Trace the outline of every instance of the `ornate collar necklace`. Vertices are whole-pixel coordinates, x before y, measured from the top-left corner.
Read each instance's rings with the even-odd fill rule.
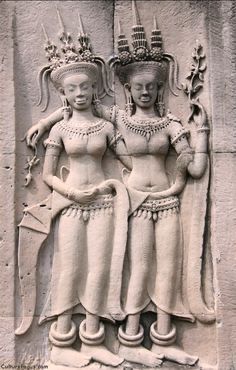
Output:
[[[69,134],[69,136],[78,137],[87,137],[99,134],[100,131],[105,127],[106,123],[104,120],[99,120],[97,123],[89,125],[90,126],[83,127],[83,125],[79,126],[75,126],[67,122],[63,121],[59,123],[58,128],[64,133]]]
[[[127,129],[135,133],[145,137],[148,141],[150,140],[151,136],[157,132],[158,132],[167,127],[168,127],[170,120],[166,117],[165,117],[161,119],[156,118],[150,119],[140,120],[129,117],[125,114],[124,114],[122,118],[122,120]]]

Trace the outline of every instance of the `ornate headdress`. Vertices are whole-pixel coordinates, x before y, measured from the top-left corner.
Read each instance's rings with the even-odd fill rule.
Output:
[[[102,58],[93,54],[92,49],[88,35],[85,32],[80,15],[78,15],[79,21],[79,26],[78,43],[76,46],[73,42],[70,34],[66,30],[59,10],[57,8],[57,14],[60,26],[59,38],[62,43],[61,49],[62,53],[59,52],[57,47],[49,38],[43,24],[42,27],[46,42],[45,46],[46,56],[49,63],[41,69],[38,76],[38,80],[40,92],[39,100],[37,105],[41,105],[45,94],[45,103],[42,111],[46,110],[48,105],[49,99],[48,78],[50,77],[55,86],[58,87],[63,79],[65,75],[84,72],[90,76],[95,81],[97,81],[99,77],[99,67],[101,67],[102,86],[99,86],[98,95],[101,98],[107,94],[112,96],[112,91],[107,76],[105,62]]]
[[[118,21],[118,31],[119,33],[117,42],[118,46],[118,54],[110,58],[109,63],[110,67],[118,66],[117,71],[120,80],[123,85],[127,83],[132,75],[142,74],[147,71],[155,75],[157,82],[160,86],[163,86],[167,76],[168,68],[169,66],[169,86],[171,91],[174,95],[178,94],[174,91],[174,87],[181,89],[178,85],[177,80],[178,66],[175,58],[172,54],[163,52],[161,31],[158,28],[156,19],[154,15],[153,29],[151,34],[150,47],[148,45],[143,24],[142,26],[136,5],[135,0],[132,0],[132,10],[133,20],[132,35],[132,44],[133,50],[131,50],[129,45],[128,40],[122,30],[120,21]],[[159,105],[163,105],[163,96],[164,88],[161,88],[159,94],[158,99]]]

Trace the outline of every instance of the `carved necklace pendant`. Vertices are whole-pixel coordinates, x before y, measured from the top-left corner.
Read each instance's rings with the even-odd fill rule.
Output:
[[[127,129],[146,138],[147,141],[149,141],[152,135],[168,127],[170,120],[166,117],[165,117],[161,119],[149,119],[141,120],[135,119],[131,117],[127,117],[127,115],[123,115],[122,120]]]
[[[98,135],[103,129],[107,123],[103,120],[99,120],[96,124],[92,124],[86,127],[83,127],[83,125],[77,126],[67,123],[69,122],[62,121],[58,126],[59,129],[64,133],[74,137],[87,138],[94,135]]]
[[[147,141],[149,141],[151,137],[151,133],[149,132],[147,132],[145,136],[146,136]]]

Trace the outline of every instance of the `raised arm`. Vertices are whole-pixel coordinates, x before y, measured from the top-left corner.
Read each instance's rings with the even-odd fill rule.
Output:
[[[26,133],[25,139],[28,146],[34,147],[45,132],[50,130],[54,124],[63,119],[63,108],[60,108],[54,112],[47,117],[42,119],[36,124],[31,127]]]
[[[43,135],[45,132],[50,130],[54,124],[62,120],[63,118],[63,107],[61,107],[47,117],[42,119],[37,123],[34,125],[26,132],[25,139],[28,146],[34,147]],[[113,122],[114,122],[113,112],[114,110],[114,106],[108,107],[103,105],[99,102],[95,100],[94,107],[96,115],[108,121]]]
[[[174,147],[178,155],[180,155],[178,160],[180,165],[182,160],[187,167],[188,172],[193,178],[197,179],[202,177],[205,171],[207,165],[208,153],[208,136],[209,128],[205,125],[205,118],[197,129],[196,142],[195,148],[193,150],[190,146],[187,139],[188,131],[184,129],[180,122],[180,121],[174,119],[170,124],[170,133],[171,143]],[[189,157],[187,162],[185,157]]]
[[[112,127],[110,134],[109,132],[108,141],[108,147],[113,151],[117,158],[127,169],[131,170],[132,168],[132,160],[130,155],[129,154],[123,138],[119,131],[114,127]]]
[[[205,111],[203,107],[199,102],[195,102],[198,106],[201,113],[200,114],[201,119],[199,124],[197,128],[197,135],[195,148],[194,153],[194,157],[193,161],[189,164],[188,169],[188,171],[192,177],[197,179],[202,177],[206,169],[208,160],[208,135],[210,130],[207,124],[207,119]]]
[[[118,107],[115,105],[113,105],[109,107],[101,104],[102,103],[98,100],[97,99],[94,103],[94,106],[95,112],[97,116],[106,120],[112,123],[115,123],[116,119],[116,115]]]

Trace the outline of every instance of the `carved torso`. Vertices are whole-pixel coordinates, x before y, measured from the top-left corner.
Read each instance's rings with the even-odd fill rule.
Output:
[[[49,137],[46,142],[47,145],[54,146],[60,149],[64,148],[69,160],[69,174],[66,180],[69,186],[74,186],[79,189],[88,188],[98,184],[105,180],[105,177],[102,168],[102,159],[112,137],[114,129],[110,123],[104,120],[99,120],[89,125],[85,124],[75,125],[62,121],[55,125],[51,131]]]
[[[101,120],[96,123],[86,127],[87,128],[79,127],[75,127],[69,124],[71,123],[60,122],[58,125],[58,129],[61,134],[61,138],[66,152],[70,157],[77,157],[87,155],[96,156],[94,157],[100,158],[103,156],[107,146],[107,138],[109,134],[109,128],[108,130],[109,122],[107,126],[105,121]]]
[[[118,128],[121,133],[125,138],[127,148],[129,153],[133,156],[145,154],[162,154],[166,155],[168,151],[169,147],[169,141],[167,129],[169,125],[169,121],[167,118],[161,119],[149,119],[141,121],[131,117],[127,117],[126,113],[120,110],[117,122]]]
[[[178,153],[189,146],[186,137],[186,132],[179,121],[171,119],[169,117],[149,119],[141,121],[132,117],[128,117],[124,111],[118,111],[116,121],[117,127],[124,139],[128,152],[132,157],[132,163],[133,167],[128,181],[128,185],[139,190],[155,192],[165,190],[170,186],[165,167],[165,161],[171,144],[175,145],[175,148]]]

